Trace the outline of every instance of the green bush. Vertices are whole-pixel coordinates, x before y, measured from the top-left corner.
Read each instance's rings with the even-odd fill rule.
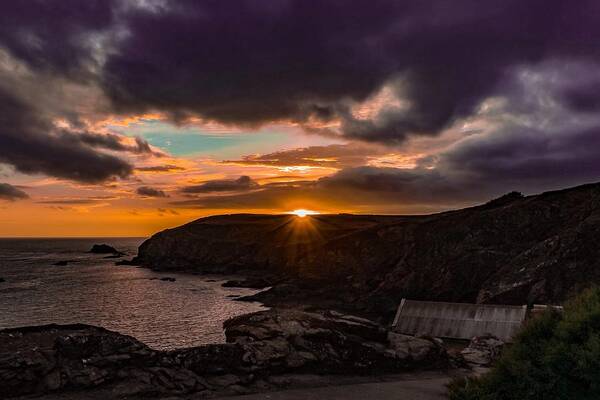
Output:
[[[464,378],[453,381],[449,386],[449,396],[451,400],[594,400],[600,399],[600,288],[594,288],[586,291],[565,306],[564,313],[548,311],[538,318],[529,322],[517,336],[513,344],[489,372],[477,378]]]

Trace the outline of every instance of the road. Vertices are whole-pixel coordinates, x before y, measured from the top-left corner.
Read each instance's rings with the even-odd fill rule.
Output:
[[[298,388],[275,392],[267,392],[248,395],[222,397],[218,399],[245,400],[441,400],[446,399],[446,384],[452,379],[448,375],[438,372],[416,372],[418,373],[379,377],[383,379],[376,382],[364,382],[365,377],[344,377],[340,376],[318,377],[310,377],[304,381],[302,388]],[[110,386],[84,391],[71,391],[59,393],[51,393],[41,396],[27,396],[16,398],[16,400],[77,400],[139,399],[148,397],[116,395]],[[204,396],[194,394],[186,396],[174,396],[156,397],[161,399],[176,400],[195,400],[204,399]],[[311,387],[311,382],[320,387]],[[364,383],[353,383],[362,381]]]
[[[446,399],[446,385],[451,378],[445,377],[437,377],[437,378],[368,383],[305,389],[295,389],[283,391],[240,396],[236,396],[235,399],[244,400],[435,400]]]

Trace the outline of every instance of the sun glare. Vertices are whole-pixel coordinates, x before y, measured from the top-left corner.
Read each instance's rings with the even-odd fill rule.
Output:
[[[308,215],[314,215],[319,214],[319,212],[311,210],[303,209],[297,209],[290,212],[290,213],[302,218],[307,216]]]

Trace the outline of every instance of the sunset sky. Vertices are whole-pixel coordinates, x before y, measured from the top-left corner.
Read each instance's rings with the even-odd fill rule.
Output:
[[[472,205],[514,190],[527,194],[600,180],[600,1],[528,0],[476,1],[204,0],[28,0],[2,3],[0,14],[0,236],[144,236],[206,215],[239,212],[279,213],[301,208],[327,213],[429,213]]]

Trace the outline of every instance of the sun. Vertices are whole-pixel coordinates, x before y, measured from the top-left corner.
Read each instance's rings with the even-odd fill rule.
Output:
[[[292,211],[291,210],[290,214],[293,214],[301,218],[303,218],[307,216],[308,215],[315,215],[319,214],[319,212],[311,210],[303,209],[297,209]]]

